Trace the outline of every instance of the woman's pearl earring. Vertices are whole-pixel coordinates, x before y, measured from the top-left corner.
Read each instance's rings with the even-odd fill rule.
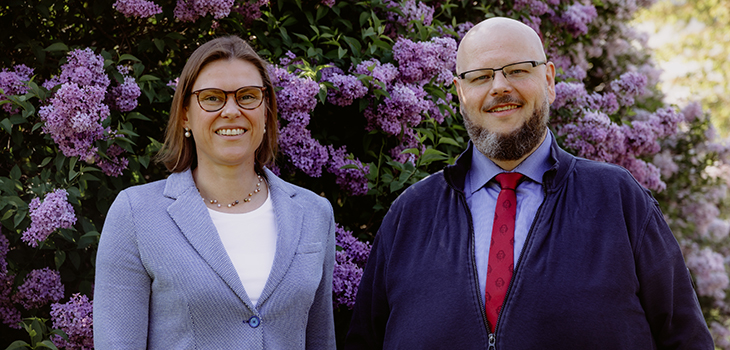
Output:
[[[185,131],[184,136],[187,138],[191,137],[190,129],[189,128],[185,128]]]

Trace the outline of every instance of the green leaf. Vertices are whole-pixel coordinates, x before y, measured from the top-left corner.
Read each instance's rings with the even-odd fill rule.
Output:
[[[10,344],[5,350],[27,349],[30,348],[30,344],[27,343],[27,342],[19,340],[17,340]]]
[[[15,210],[13,209],[8,209],[3,215],[1,219],[0,217],[0,221],[4,221],[11,217],[14,213],[15,215]]]
[[[36,345],[36,348],[46,348],[50,349],[57,350],[59,349],[55,346],[51,340],[44,340]]]
[[[134,56],[130,54],[124,54],[120,56],[118,61],[120,62],[126,60],[130,60],[134,61],[141,62],[139,59]]]
[[[164,44],[165,46],[164,40],[155,38],[157,39],[153,39],[153,42],[157,49],[162,53],[164,53]]]
[[[135,119],[146,121],[151,121],[151,119],[140,113],[135,111],[134,111],[127,114],[125,120],[127,121]]]
[[[447,144],[459,147],[463,146],[461,145],[456,141],[452,138],[446,137],[441,137],[439,140],[438,145],[443,144]]]
[[[61,266],[62,266],[66,259],[66,252],[62,250],[57,250],[55,253],[54,259],[56,267],[56,270],[59,270]]]
[[[418,159],[419,165],[426,165],[431,163],[437,161],[448,159],[448,155],[436,149],[430,148],[424,152],[424,154]]]
[[[420,150],[417,148],[408,148],[410,149],[406,149],[402,151],[401,150],[401,154],[413,154],[418,155],[420,154]]]
[[[5,131],[9,134],[12,133],[12,124],[8,118],[6,118],[1,121],[0,120],[0,124]],[[6,99],[5,101],[7,101]]]
[[[44,167],[50,163],[52,159],[52,157],[47,157],[43,159],[43,160],[39,166],[40,167]]]
[[[78,245],[78,249],[83,249],[92,244],[98,242],[100,235],[100,233],[96,231],[92,231],[83,235],[79,238]]]
[[[44,51],[50,52],[55,51],[62,51],[66,52],[70,50],[69,49],[68,46],[61,42],[57,42],[57,43],[52,44],[44,49]]]
[[[16,165],[11,169],[9,176],[11,180],[20,180],[22,175],[20,168]]]
[[[152,75],[142,75],[138,80],[138,82],[157,81],[158,81],[161,79],[157,77]]]

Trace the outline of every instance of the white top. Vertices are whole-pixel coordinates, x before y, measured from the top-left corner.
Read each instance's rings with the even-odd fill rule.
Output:
[[[220,212],[208,208],[211,218],[218,232],[224,247],[236,270],[250,300],[256,305],[268,278],[273,264],[276,247],[277,236],[275,218],[270,196],[267,196],[265,203],[260,207],[251,212],[234,214]],[[242,203],[238,205],[245,205],[249,203]]]

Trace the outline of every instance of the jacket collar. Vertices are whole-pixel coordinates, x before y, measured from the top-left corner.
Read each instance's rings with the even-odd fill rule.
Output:
[[[554,162],[553,166],[543,176],[543,180],[544,186],[548,191],[552,191],[560,187],[566,179],[568,173],[573,169],[576,157],[568,153],[559,147],[553,134],[552,142],[550,146],[551,157]],[[464,193],[466,177],[468,172],[471,167],[473,159],[472,154],[474,145],[470,140],[466,149],[458,158],[454,165],[447,166],[444,170],[445,181],[455,190]]]
[[[251,311],[256,313],[255,305],[251,302],[225,249],[214,225],[194,183],[191,170],[171,174],[167,179],[164,191],[164,195],[175,200],[166,210],[183,234],[205,262],[215,271]],[[283,279],[294,258],[301,234],[304,214],[302,206],[295,201],[296,191],[294,187],[279,178],[269,170],[264,168],[275,213],[277,234],[276,249],[273,266],[259,300],[259,305],[266,301]]]

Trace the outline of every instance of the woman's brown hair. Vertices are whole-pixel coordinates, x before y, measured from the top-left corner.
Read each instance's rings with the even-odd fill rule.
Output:
[[[158,162],[163,163],[170,172],[181,172],[197,165],[195,145],[194,139],[184,137],[183,118],[186,111],[186,107],[190,102],[191,90],[201,70],[208,64],[215,61],[227,59],[239,59],[253,64],[259,70],[265,89],[264,102],[266,110],[266,130],[261,144],[255,152],[255,169],[257,173],[262,173],[264,166],[274,161],[278,148],[277,108],[274,87],[268,73],[267,64],[244,40],[236,36],[228,36],[214,39],[202,45],[192,53],[185,65],[178,80],[177,87],[172,102],[168,124],[165,133],[164,143],[156,158]]]

